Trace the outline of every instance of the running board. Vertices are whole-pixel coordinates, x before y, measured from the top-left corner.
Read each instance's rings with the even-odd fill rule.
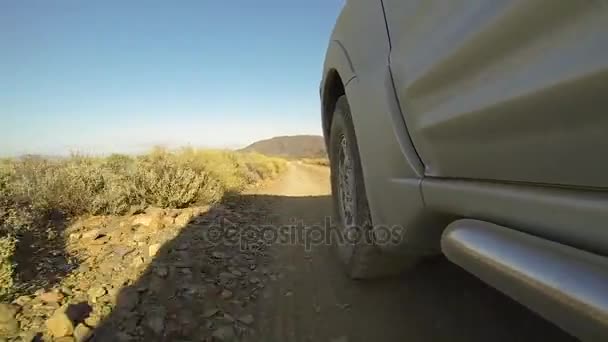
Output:
[[[470,272],[485,282],[496,288],[581,340],[590,341],[608,341],[608,258],[600,256],[487,222],[467,219],[452,222],[444,231],[441,241],[441,248],[448,259]]]

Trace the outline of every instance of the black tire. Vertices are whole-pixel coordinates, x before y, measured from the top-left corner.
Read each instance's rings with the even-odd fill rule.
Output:
[[[335,219],[339,230],[343,232],[347,230],[341,210],[341,200],[339,172],[342,155],[349,152],[354,168],[354,187],[355,199],[353,203],[356,208],[355,213],[350,219],[355,228],[351,230],[357,238],[352,240],[346,241],[338,239],[333,239],[335,252],[340,260],[344,265],[347,273],[351,278],[358,279],[375,278],[399,273],[405,268],[413,264],[414,260],[409,260],[383,253],[375,244],[371,233],[372,225],[359,154],[359,150],[350,112],[350,108],[345,95],[341,96],[337,101],[330,130],[329,152],[331,172],[331,179]],[[348,148],[341,147],[344,139]]]

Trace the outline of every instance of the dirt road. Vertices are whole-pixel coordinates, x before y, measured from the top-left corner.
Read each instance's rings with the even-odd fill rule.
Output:
[[[268,284],[257,304],[256,334],[252,340],[267,341],[333,341],[337,342],[356,341],[536,341],[540,340],[565,341],[573,339],[555,327],[442,258],[424,263],[412,272],[396,278],[369,282],[357,282],[346,278],[327,246],[316,246],[307,252],[302,245],[275,245],[270,248],[273,268],[279,276]],[[264,205],[268,220],[275,224],[289,224],[301,219],[305,225],[316,225],[332,214],[328,168],[291,163],[288,172],[280,179],[257,193],[266,199]]]

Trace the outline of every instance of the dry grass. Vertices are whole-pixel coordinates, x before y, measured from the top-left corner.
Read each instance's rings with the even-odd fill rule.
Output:
[[[238,192],[259,182],[276,176],[286,168],[286,161],[254,153],[241,153],[228,151],[200,150],[188,148],[173,152],[157,148],[147,154],[134,157],[117,154],[102,158],[75,155],[64,159],[48,159],[33,157],[0,160],[0,268],[1,296],[10,286],[12,267],[10,257],[14,248],[14,237],[24,230],[36,229],[38,223],[58,214],[64,217],[71,217],[86,214],[124,214],[135,206],[153,206],[165,208],[181,208],[196,204],[211,204],[218,201],[227,193]]]

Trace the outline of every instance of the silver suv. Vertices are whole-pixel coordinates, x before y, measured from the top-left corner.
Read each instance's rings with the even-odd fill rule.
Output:
[[[331,162],[333,195],[336,211],[345,232],[362,237],[337,245],[338,255],[352,278],[367,278],[412,269],[422,258],[440,254],[583,340],[608,340],[608,102],[608,2],[603,0],[458,1],[454,0],[348,0],[337,22],[328,46],[321,83],[322,123]]]

